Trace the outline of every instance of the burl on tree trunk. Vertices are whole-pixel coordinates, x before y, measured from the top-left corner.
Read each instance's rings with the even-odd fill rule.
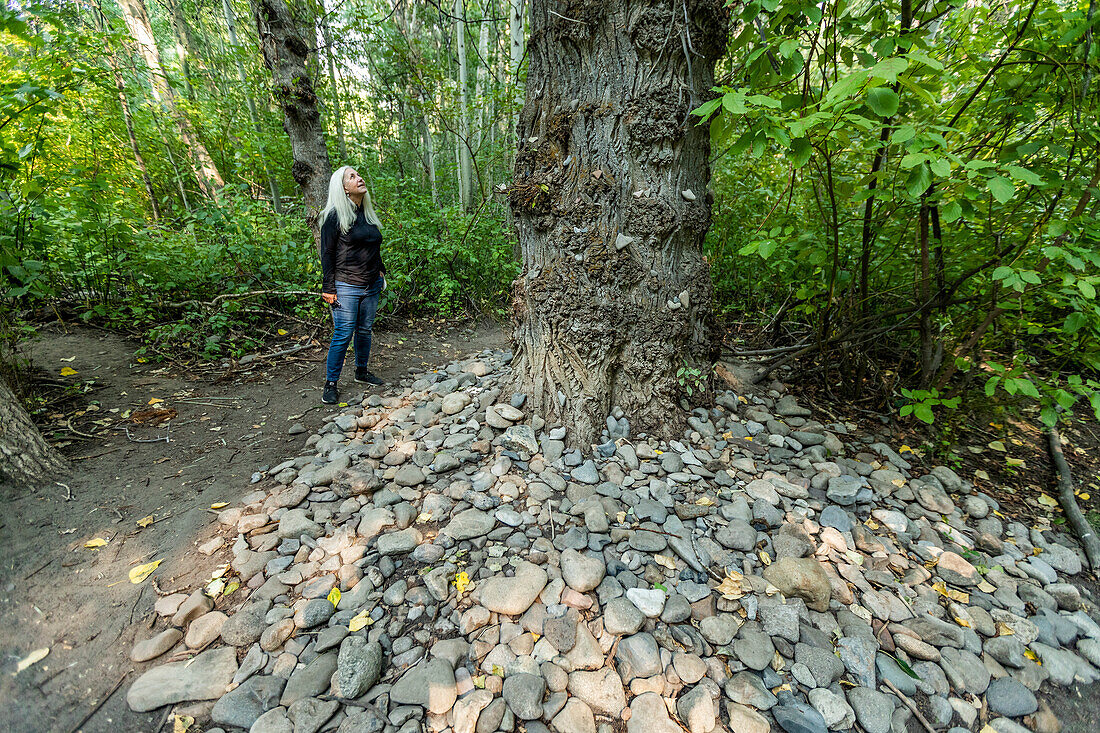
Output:
[[[514,286],[515,373],[533,408],[551,422],[567,426],[576,446],[596,442],[613,405],[623,409],[633,431],[669,436],[683,424],[678,402],[692,378],[676,378],[680,368],[695,368],[706,378],[717,355],[711,308],[712,286],[701,245],[711,219],[709,129],[689,113],[711,95],[715,63],[725,50],[729,20],[721,0],[686,0],[682,2],[554,2],[532,2],[528,83],[518,127],[519,143],[510,198],[522,254],[522,271]]]
[[[13,484],[18,487],[39,485],[52,476],[59,476],[67,470],[66,462],[55,449],[47,443],[22,406],[17,396],[13,393],[4,380],[0,377],[0,482]]]

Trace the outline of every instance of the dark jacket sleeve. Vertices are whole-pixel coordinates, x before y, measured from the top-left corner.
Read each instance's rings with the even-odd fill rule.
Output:
[[[321,229],[320,254],[322,273],[322,293],[336,293],[335,279],[336,275],[336,251],[339,239],[337,216],[335,211],[332,211],[323,223]]]

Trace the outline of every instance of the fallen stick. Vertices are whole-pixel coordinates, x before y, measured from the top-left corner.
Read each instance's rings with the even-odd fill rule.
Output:
[[[1063,453],[1060,436],[1056,427],[1050,427],[1047,432],[1049,450],[1057,475],[1058,498],[1068,522],[1078,537],[1093,571],[1100,571],[1100,539],[1081,511],[1074,496],[1072,473]]]
[[[129,671],[122,675],[112,687],[86,715],[74,726],[70,729],[70,733],[76,733],[103,705],[119,688],[129,674]]]
[[[913,713],[928,733],[937,733],[920,711],[914,702],[900,691],[893,682],[883,677],[883,682]]]

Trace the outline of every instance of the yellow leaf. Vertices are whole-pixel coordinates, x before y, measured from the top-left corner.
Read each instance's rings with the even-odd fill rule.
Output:
[[[372,625],[374,621],[369,614],[370,613],[369,609],[365,609],[351,618],[349,621],[349,632],[355,632],[365,627]]]
[[[777,694],[783,691],[790,691],[791,689],[790,684],[785,683],[772,689],[773,694]]]
[[[228,562],[219,566],[213,570],[210,576],[211,580],[217,579],[223,577],[228,571],[230,566]]]
[[[760,551],[759,556],[762,562],[765,566],[769,566],[772,561],[770,555],[765,551]]]
[[[963,627],[969,628],[971,627],[971,623],[965,619],[956,616],[954,619],[957,624]]]
[[[135,567],[130,570],[129,575],[130,582],[134,584],[138,584],[142,582],[152,574],[164,560],[158,560]]]
[[[456,574],[454,584],[460,597],[466,591],[470,584],[470,579],[468,573],[463,571]]]
[[[148,527],[153,523],[154,519],[154,515],[149,515],[137,521],[137,525],[142,528]]]
[[[1024,655],[1041,666],[1042,663],[1038,656],[1035,652],[1030,649],[1025,649]]]
[[[1005,515],[998,510],[993,510],[993,514],[998,517],[1003,519],[1004,517],[1005,519]]]
[[[281,336],[287,335],[288,331],[284,329],[277,329],[277,334]]]
[[[1002,441],[993,441],[988,444],[989,448],[1001,452],[1006,452],[1006,448]]]
[[[983,470],[978,469],[974,473],[975,478],[986,481],[990,480],[988,473]]]
[[[654,559],[657,564],[661,566],[672,570],[676,570],[676,562],[669,556],[660,554],[656,554]]]
[[[619,524],[625,522],[626,516],[626,511],[619,511],[616,515],[616,520]]]
[[[992,593],[996,591],[996,587],[992,584],[987,581],[983,580],[977,586],[979,590],[985,593]]]
[[[327,599],[334,607],[337,606],[341,598],[341,592],[338,587],[333,587],[328,594]]]
[[[493,664],[491,668],[491,673],[496,676],[503,677],[504,675],[504,671],[502,667],[498,665]]]
[[[240,585],[239,581],[232,581],[226,585],[222,594],[227,596],[239,589]]]
[[[473,683],[476,688],[480,689],[484,689],[486,682],[485,675],[479,675],[472,678]]]
[[[879,529],[879,524],[869,517],[864,523],[869,529],[874,530]]]
[[[1050,507],[1054,507],[1058,506],[1058,501],[1046,494],[1042,492],[1037,499],[1038,503]]]
[[[1022,459],[1014,458],[1010,457],[1006,457],[1006,465],[1014,467],[1024,467],[1026,462]]]
[[[713,506],[717,503],[713,499],[709,497],[703,496],[696,500],[696,505],[708,507]]]
[[[148,401],[147,405],[153,405],[164,402],[164,400],[160,398],[152,398]]]
[[[784,659],[780,653],[777,650],[774,654],[771,666],[776,672],[780,672],[784,667]]]
[[[49,646],[32,651],[28,655],[18,662],[16,670],[12,675],[14,677],[29,667],[45,658],[50,652]]]
[[[945,582],[941,581],[932,585],[932,588],[944,596],[956,601],[963,603],[969,603],[969,594],[952,589],[947,588]]]
[[[216,578],[207,584],[204,589],[204,593],[211,598],[215,598],[224,591],[226,584],[225,580],[221,578]]]
[[[64,367],[59,372],[61,376],[69,376],[76,375],[78,372],[74,369],[70,367]]]
[[[173,733],[186,733],[189,728],[194,724],[195,717],[183,715],[175,715],[173,725]]]
[[[753,441],[753,436],[745,436],[743,439],[743,440],[751,442]]]
[[[736,600],[742,597],[744,593],[740,582],[741,574],[733,572],[727,572],[726,576],[716,589],[721,596],[728,600]]]
[[[890,482],[895,486],[899,488],[904,487],[905,483],[904,479],[898,478],[900,479],[895,479]]]
[[[1081,493],[1077,495],[1079,496],[1079,498],[1083,501],[1089,501],[1090,497],[1090,493]]]
[[[101,538],[95,538],[90,540],[84,544],[85,548],[93,549],[105,546],[108,544],[109,540]]]
[[[219,510],[224,508],[228,506],[228,502],[218,502],[211,504],[210,508],[214,510]]]
[[[997,622],[996,627],[997,636],[1006,636],[1015,635],[1016,632],[1005,623],[1003,622]]]

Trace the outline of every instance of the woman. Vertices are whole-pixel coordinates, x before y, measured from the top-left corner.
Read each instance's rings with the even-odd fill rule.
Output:
[[[327,369],[322,402],[332,404],[339,402],[338,382],[348,346],[354,335],[356,359],[355,381],[378,386],[385,383],[368,370],[373,324],[381,292],[385,287],[385,269],[380,250],[381,241],[380,222],[374,210],[364,181],[355,169],[345,166],[335,171],[330,180],[327,203],[322,213],[320,253],[323,277],[322,298],[332,309],[334,330],[327,358]]]

